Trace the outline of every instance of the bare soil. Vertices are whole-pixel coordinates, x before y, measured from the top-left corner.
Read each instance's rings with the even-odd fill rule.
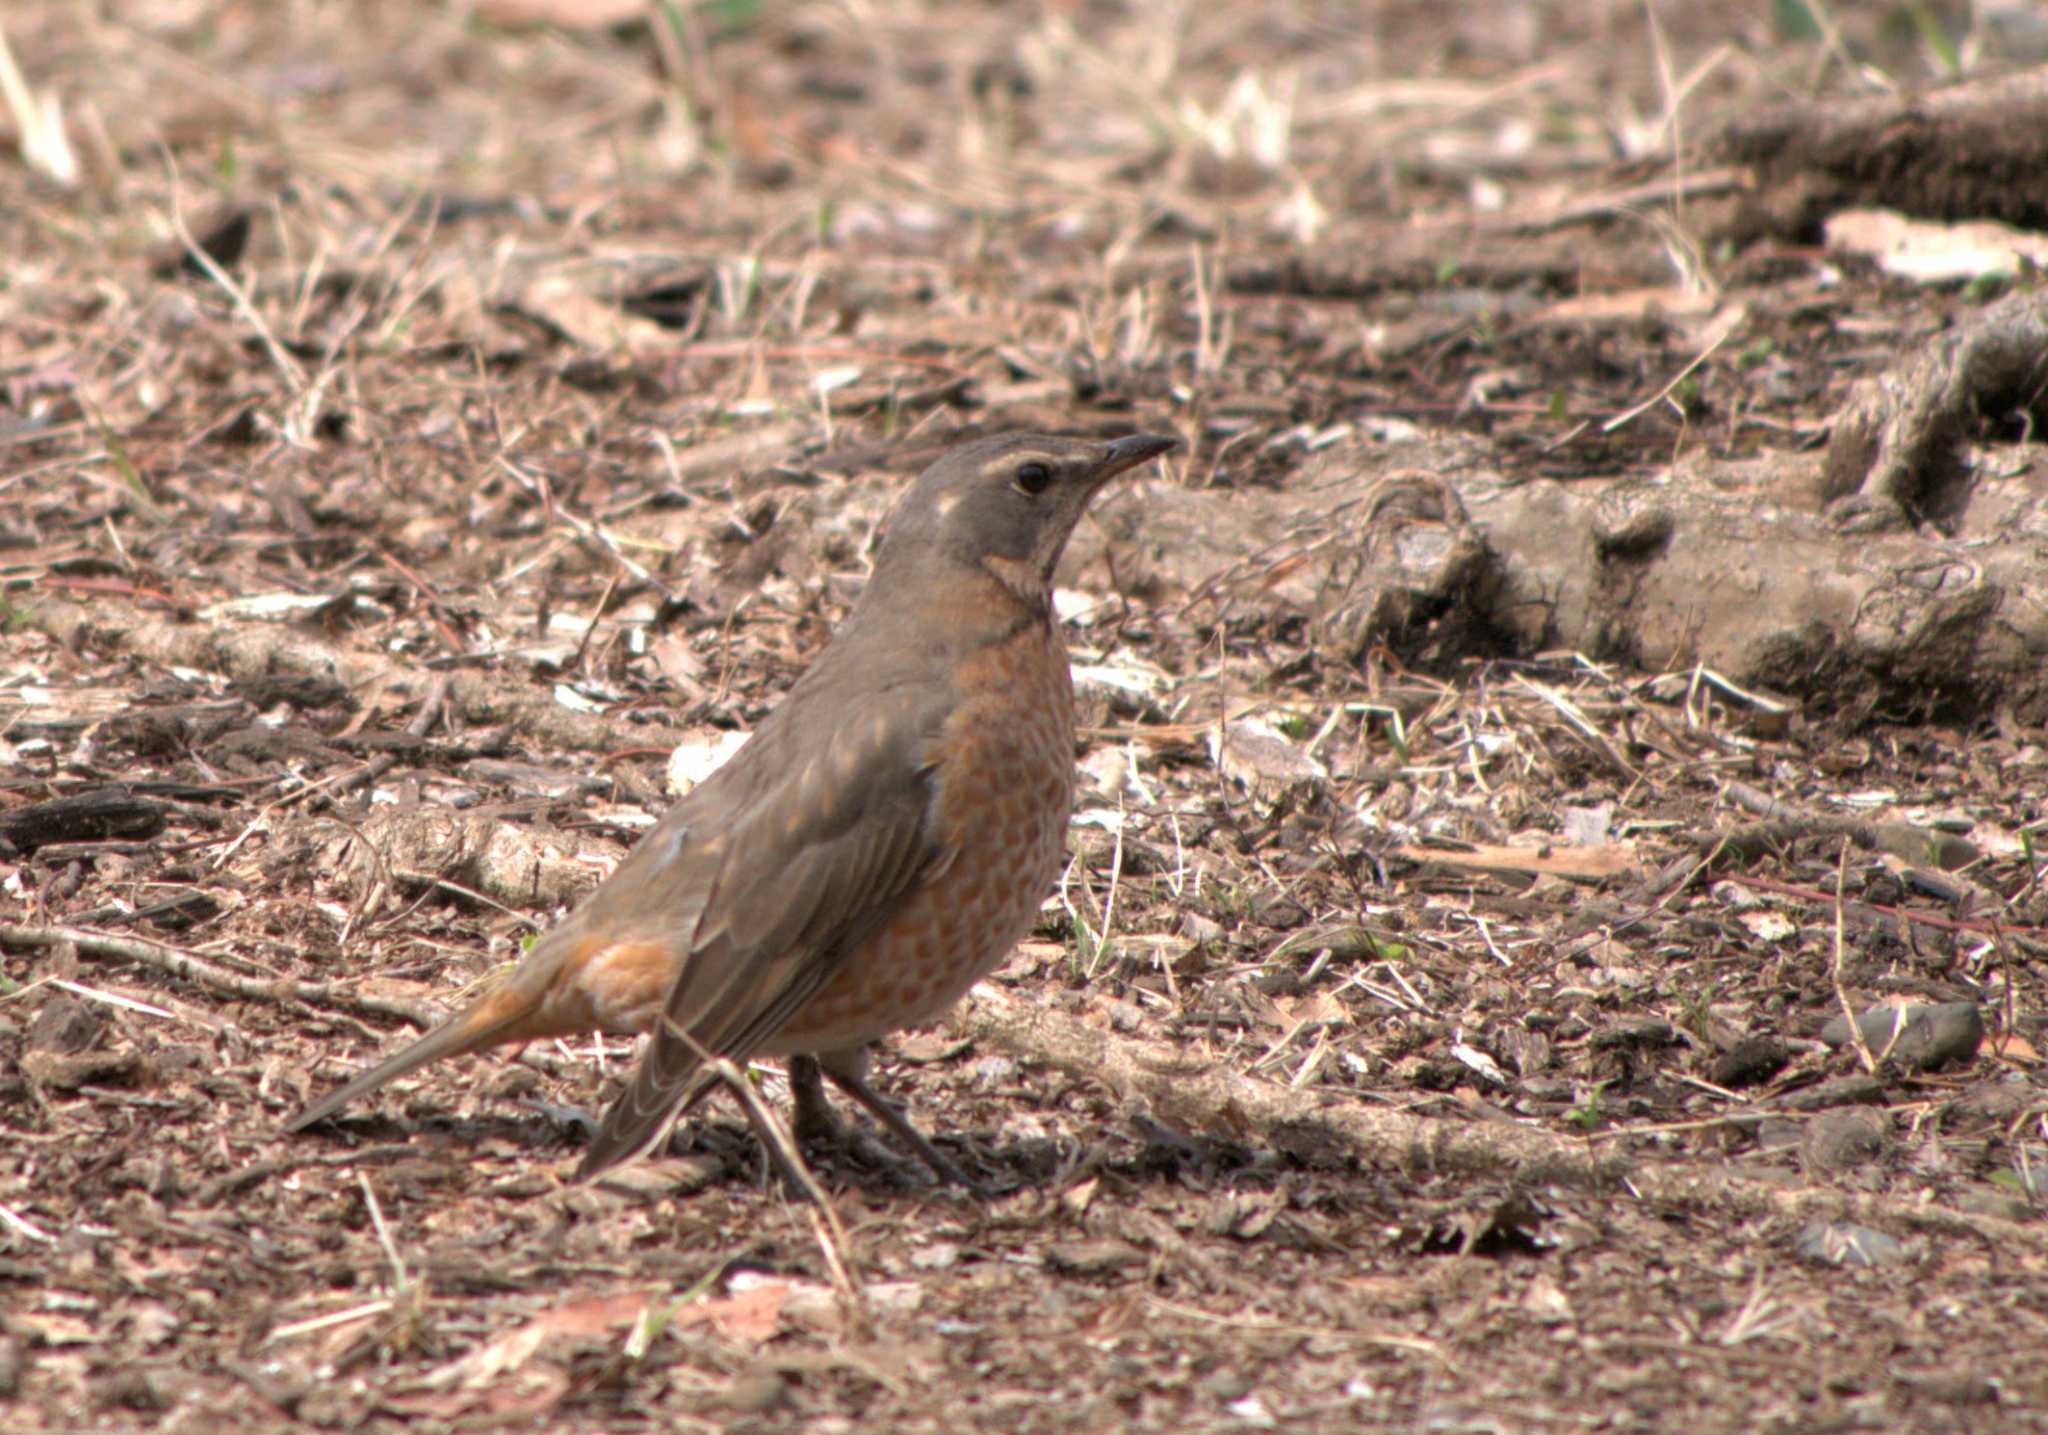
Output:
[[[1849,686],[1820,659],[1782,663],[1769,682],[1626,642],[1551,644],[1531,608],[1452,602],[1488,520],[1473,492],[1615,496],[1604,529],[1632,543],[1630,499],[1679,472],[1744,474],[1749,503],[1818,511],[1820,451],[1852,387],[1991,304],[2000,285],[1918,285],[1824,248],[1815,213],[1699,145],[1721,122],[1929,82],[1949,32],[1988,71],[2026,38],[1937,6],[1648,7],[1622,4],[701,3],[605,18],[600,3],[14,3],[0,20],[32,98],[0,131],[0,1427],[4,1429],[793,1429],[2012,1430],[2048,1428],[2048,1094],[2041,1071],[2048,731],[1951,660]],[[828,1211],[784,1188],[730,1101],[713,1102],[663,1156],[589,1188],[565,1178],[631,1047],[590,1043],[432,1068],[328,1129],[281,1139],[283,1118],[512,961],[665,807],[673,751],[694,760],[769,711],[859,591],[877,524],[906,477],[958,437],[1019,428],[1180,434],[1184,450],[1102,500],[1060,581],[1085,714],[1073,860],[1032,938],[949,1026],[899,1037],[878,1072],[993,1198],[940,1189],[881,1138],[814,1163]],[[2038,501],[2048,470],[2024,397],[1970,421],[1970,470]],[[1239,533],[1201,513],[1278,504],[1321,525]],[[1427,568],[1448,587],[1362,590],[1366,578]],[[1735,554],[1730,564],[1824,563],[1805,549]],[[1918,172],[1902,195],[1983,194]],[[54,104],[62,152],[29,138]]]

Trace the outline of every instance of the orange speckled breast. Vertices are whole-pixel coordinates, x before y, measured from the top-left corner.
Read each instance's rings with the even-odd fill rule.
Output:
[[[961,666],[961,701],[939,739],[934,817],[952,859],[936,879],[910,895],[886,926],[846,960],[837,975],[761,1048],[766,1054],[829,1051],[861,1044],[889,1031],[930,1021],[951,1007],[973,984],[995,968],[1029,929],[1062,860],[1074,789],[1072,688],[1068,659],[1061,636],[1050,624],[1034,624],[1007,641],[984,649]]]

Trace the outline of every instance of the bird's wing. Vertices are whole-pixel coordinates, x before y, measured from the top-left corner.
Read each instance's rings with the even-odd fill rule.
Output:
[[[704,1054],[742,1063],[800,1009],[915,888],[948,860],[932,819],[936,785],[931,756],[941,716],[933,703],[900,690],[875,695],[854,710],[838,714],[828,740],[805,743],[801,752],[765,731],[728,766],[748,763],[722,784],[724,768],[687,798],[673,831],[651,833],[643,849],[659,840],[688,849],[687,868],[709,883],[692,896],[697,916],[663,1015],[626,1089],[608,1112],[577,1173],[580,1180],[628,1159],[655,1140],[694,1092]],[[664,856],[658,848],[647,859],[650,870]]]

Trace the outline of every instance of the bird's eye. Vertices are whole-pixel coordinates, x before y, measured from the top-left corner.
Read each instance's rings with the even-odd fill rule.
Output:
[[[1046,464],[1038,462],[1027,462],[1018,468],[1014,476],[1015,485],[1026,494],[1035,496],[1043,493],[1052,483],[1052,471]]]

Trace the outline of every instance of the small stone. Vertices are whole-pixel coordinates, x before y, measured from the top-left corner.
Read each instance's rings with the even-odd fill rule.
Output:
[[[1614,805],[1611,801],[1587,806],[1563,805],[1560,814],[1561,833],[1565,842],[1574,846],[1604,846],[1610,842]]]
[[[1211,755],[1225,775],[1251,791],[1281,792],[1297,788],[1320,789],[1328,783],[1327,768],[1261,718],[1237,720],[1210,734]]]
[[[2006,1124],[2018,1118],[2036,1104],[2040,1097],[2032,1084],[2022,1079],[1978,1082],[1961,1093],[1948,1106],[1948,1115],[1957,1119]]]
[[[1968,1187],[1958,1193],[1953,1202],[1955,1208],[1966,1213],[1988,1216],[2003,1220],[2020,1221],[2030,1219],[2034,1213],[2028,1202],[2019,1196],[1993,1185],[1983,1184]]]
[[[1809,1259],[1837,1266],[1872,1267],[1895,1263],[1905,1258],[1908,1253],[1907,1247],[1897,1239],[1875,1229],[1850,1223],[1815,1222],[1802,1231],[1795,1244],[1798,1253]]]
[[[1886,1121],[1880,1113],[1864,1109],[1826,1112],[1808,1123],[1802,1145],[1802,1156],[1809,1170],[1818,1174],[1846,1171],[1877,1160],[1884,1153],[1887,1137]]]
[[[1782,1100],[1783,1108],[1790,1112],[1812,1112],[1852,1105],[1882,1103],[1886,1086],[1875,1078],[1863,1074],[1824,1082],[1818,1085],[1789,1093]]]
[[[99,1392],[104,1403],[121,1406],[138,1412],[153,1413],[167,1409],[170,1402],[153,1372],[128,1365],[112,1372]]]
[[[87,1051],[70,1054],[31,1050],[21,1057],[20,1070],[43,1089],[64,1092],[74,1091],[86,1085],[131,1085],[141,1068],[140,1056],[132,1050],[119,1052]]]
[[[726,1389],[722,1403],[736,1413],[759,1414],[772,1410],[783,1403],[787,1394],[787,1383],[781,1375],[771,1370],[757,1370],[740,1375]]]
[[[946,1270],[957,1264],[961,1254],[961,1249],[958,1243],[939,1241],[913,1251],[910,1260],[913,1267],[920,1270]]]
[[[318,1386],[308,1391],[293,1412],[300,1422],[319,1428],[338,1429],[354,1425],[362,1414],[352,1393],[335,1386]]]
[[[1229,1414],[1238,1420],[1259,1429],[1272,1429],[1277,1423],[1274,1416],[1259,1396],[1254,1393],[1228,1403],[1226,1409]]]
[[[1297,994],[1302,988],[1300,977],[1292,968],[1284,966],[1268,966],[1253,977],[1253,985],[1263,994],[1269,996],[1289,996]]]
[[[1308,920],[1310,914],[1301,904],[1290,897],[1280,895],[1260,899],[1254,903],[1253,920],[1264,927],[1276,930],[1289,930],[1300,926]]]
[[[1859,1013],[1856,1026],[1873,1054],[1909,1070],[1929,1070],[1952,1060],[1974,1058],[1984,1034],[1982,1012],[1973,1001],[1901,1007],[1882,1005]],[[1824,1025],[1820,1036],[1828,1045],[1840,1047],[1852,1041],[1847,1020],[1839,1015]]]
[[[722,766],[744,745],[748,735],[744,732],[706,729],[681,742],[671,753],[666,772],[667,783],[672,794],[680,798]]]
[[[1562,1324],[1573,1320],[1573,1313],[1569,1300],[1559,1285],[1547,1276],[1538,1274],[1531,1282],[1524,1294],[1521,1304],[1523,1310],[1539,1322],[1548,1325]]]
[[[1046,1263],[1052,1269],[1069,1274],[1092,1275],[1107,1275],[1135,1265],[1144,1265],[1148,1260],[1143,1252],[1125,1242],[1104,1239],[1059,1242],[1046,1251]]]
[[[1221,1402],[1231,1402],[1243,1399],[1254,1389],[1255,1383],[1251,1377],[1241,1370],[1225,1368],[1214,1372],[1204,1379],[1203,1386],[1209,1395]]]
[[[1755,1140],[1758,1151],[1765,1153],[1781,1152],[1796,1149],[1803,1143],[1806,1134],[1803,1123],[1782,1118],[1766,1117],[1756,1123]]]
[[[1996,1379],[1971,1372],[1933,1374],[1917,1380],[1909,1379],[1906,1383],[1919,1396],[1929,1401],[1949,1405],[1997,1405],[2001,1399],[2001,1385]]]
[[[55,995],[44,1001],[30,1024],[26,1044],[27,1052],[69,1056],[86,1051],[97,1041],[104,1025],[101,1016],[81,1001],[67,995]]]
[[[492,1076],[486,1088],[486,1095],[495,1102],[508,1103],[534,1096],[544,1088],[540,1072],[524,1066],[511,1066]],[[596,1125],[591,1121],[586,1135],[595,1135]]]
[[[1588,1042],[1593,1050],[1605,1050],[1633,1048],[1642,1049],[1656,1049],[1675,1045],[1679,1041],[1675,1028],[1668,1022],[1653,1018],[1617,1023],[1593,1034]]]
[[[1017,1062],[1010,1057],[999,1055],[990,1055],[977,1059],[968,1069],[968,1078],[978,1090],[987,1091],[1011,1084],[1017,1080],[1019,1071]]]
[[[599,1177],[594,1185],[611,1192],[644,1200],[651,1200],[691,1195],[724,1178],[727,1173],[726,1162],[715,1154],[699,1153],[681,1157],[646,1161],[610,1170]]]
[[[1754,1037],[1740,1041],[1720,1054],[1711,1068],[1710,1079],[1716,1084],[1733,1090],[1762,1083],[1777,1074],[1790,1061],[1789,1052],[1783,1043],[1769,1037]]]
[[[1710,890],[1711,895],[1731,911],[1744,912],[1764,905],[1764,898],[1734,882],[1722,882],[1714,885]]]

